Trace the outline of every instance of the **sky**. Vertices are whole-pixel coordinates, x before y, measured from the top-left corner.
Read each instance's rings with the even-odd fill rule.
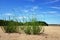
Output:
[[[10,16],[11,19],[18,19],[18,21],[22,21],[23,19],[27,20],[33,17],[34,17],[39,21],[44,21],[48,23],[49,24],[60,24],[60,0],[0,0],[0,19],[2,19],[6,20],[4,19],[8,20]]]

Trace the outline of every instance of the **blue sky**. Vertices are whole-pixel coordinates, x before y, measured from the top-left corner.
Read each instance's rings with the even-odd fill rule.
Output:
[[[16,18],[19,20],[22,20],[24,18],[25,19],[32,18],[32,16],[36,17],[38,19],[36,20],[44,21],[50,24],[60,24],[60,0],[0,0],[0,19],[5,19],[6,17],[7,21],[10,15],[11,19]]]

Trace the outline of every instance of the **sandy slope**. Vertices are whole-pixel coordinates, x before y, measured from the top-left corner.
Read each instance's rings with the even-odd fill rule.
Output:
[[[4,33],[0,27],[0,40],[60,40],[60,27],[58,26],[54,27],[50,26],[49,27],[45,27],[45,31],[44,34],[36,35],[31,35],[21,34],[15,33],[7,34],[9,33]]]
[[[0,26],[0,33],[4,33],[1,28]]]

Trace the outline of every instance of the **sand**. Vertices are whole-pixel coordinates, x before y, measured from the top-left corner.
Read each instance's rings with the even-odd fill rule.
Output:
[[[37,35],[29,35],[16,33],[9,33],[11,34],[7,33],[4,33],[1,28],[0,26],[0,40],[60,40],[60,26],[47,26],[49,27],[45,27],[45,30],[43,34]]]

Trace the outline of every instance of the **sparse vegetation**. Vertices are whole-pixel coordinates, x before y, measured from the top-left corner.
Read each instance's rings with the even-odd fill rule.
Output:
[[[6,20],[0,20],[0,21],[2,24],[0,24],[1,26],[4,26],[3,28],[4,28],[5,32],[7,32],[7,33],[15,33],[18,32],[19,33],[20,30],[19,29],[23,30],[26,34],[38,34],[44,32],[43,26],[49,25],[46,22],[43,22],[43,21],[37,21],[35,18],[32,18],[29,22],[24,22],[24,19],[23,19],[23,22],[18,22],[17,20],[15,21],[14,20],[10,20],[10,18],[9,18],[9,21]],[[41,32],[41,31],[43,31]],[[42,30],[43,29],[43,30]]]
[[[15,23],[14,21],[9,19],[8,23],[6,23],[8,22],[4,23],[4,27],[3,27],[5,31],[5,32],[10,33],[14,33],[18,32],[18,28],[17,30],[18,26],[18,22],[16,21]]]
[[[32,19],[30,24],[32,25],[30,27],[28,23],[28,25],[25,30],[25,33],[30,34],[37,34],[42,33],[39,31],[42,31],[42,27],[44,26],[39,27],[39,24],[38,24],[36,19],[32,18],[34,19]]]

